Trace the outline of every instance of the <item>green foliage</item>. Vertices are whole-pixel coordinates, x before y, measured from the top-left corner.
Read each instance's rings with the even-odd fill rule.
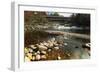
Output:
[[[73,14],[71,17],[71,21],[72,25],[73,25],[81,27],[87,27],[88,26],[89,28],[90,24],[90,14]]]
[[[58,16],[60,15],[56,12],[54,12],[49,15],[51,16]]]

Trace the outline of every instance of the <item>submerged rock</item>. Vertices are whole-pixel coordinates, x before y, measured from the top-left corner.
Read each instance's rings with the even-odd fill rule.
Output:
[[[51,42],[54,42],[55,40],[54,36],[51,40]]]
[[[64,38],[64,39],[68,39],[65,35]]]
[[[64,43],[65,46],[69,44],[65,43]]]
[[[57,36],[56,40],[58,44],[63,44],[64,43],[63,40],[64,42],[64,37],[62,36]]]
[[[48,49],[48,52],[53,51],[50,49]]]
[[[72,53],[70,57],[72,59],[81,59],[82,52],[78,49],[75,49]]]
[[[81,56],[82,59],[89,59],[90,57],[90,51],[88,49],[84,49],[84,50]]]
[[[71,56],[70,52],[69,54],[68,52],[67,56]]]

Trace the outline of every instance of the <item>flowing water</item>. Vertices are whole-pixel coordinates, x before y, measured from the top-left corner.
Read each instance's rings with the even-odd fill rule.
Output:
[[[63,50],[67,53],[70,53],[71,55],[71,57],[69,58],[74,59],[89,59],[90,57],[87,51],[84,50],[84,48],[82,48],[82,44],[83,45],[87,43],[90,43],[90,39],[85,39],[84,37],[84,39],[80,37],[81,38],[78,37],[66,35],[62,36],[55,36],[57,37],[51,36],[53,37],[49,36],[49,38],[54,38],[62,40],[64,43],[64,45],[60,48],[65,49]],[[70,29],[72,30],[66,29],[68,30],[63,29],[65,30],[56,30],[58,31],[62,31],[71,32],[69,33],[73,32],[82,34],[86,34],[89,32],[82,30],[78,31],[80,30],[74,30]]]

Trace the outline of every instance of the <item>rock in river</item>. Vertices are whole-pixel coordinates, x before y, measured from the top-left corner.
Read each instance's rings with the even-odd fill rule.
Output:
[[[30,58],[26,56],[25,57],[25,62],[30,62]]]
[[[36,60],[40,60],[41,58],[39,54],[36,55]]]
[[[31,59],[32,59],[32,53],[27,53],[28,58]]]
[[[63,44],[66,46],[69,44],[65,43]]]
[[[46,55],[41,55],[41,59],[43,59],[43,60],[47,58]]]
[[[24,48],[25,55],[26,54],[29,52],[28,48]]]
[[[41,54],[45,54],[43,55],[47,54],[46,51],[41,51]]]
[[[30,48],[29,47],[29,52],[32,53],[34,51]]]
[[[49,49],[48,48],[48,52],[51,52],[53,50]]]
[[[50,48],[54,47],[53,46],[53,42],[49,42],[47,47]]]
[[[35,56],[33,56],[32,58],[33,62],[35,60]]]
[[[34,49],[38,48],[34,46],[36,45],[30,45],[29,47],[33,49]]]
[[[36,46],[40,49],[38,50],[46,50],[49,49],[45,46],[36,44],[38,45]]]
[[[55,50],[58,50],[60,48],[58,47],[54,47]]]
[[[40,54],[40,51],[37,51],[37,54]]]
[[[49,44],[48,43],[44,41],[43,44],[44,46],[48,47]]]
[[[59,56],[56,58],[59,60],[61,60],[61,57]]]

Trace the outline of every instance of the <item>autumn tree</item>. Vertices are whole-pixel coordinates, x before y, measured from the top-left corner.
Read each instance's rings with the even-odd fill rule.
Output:
[[[32,31],[33,30],[40,29],[42,28],[38,26],[43,26],[48,24],[48,21],[46,17],[47,16],[45,12],[41,12],[33,11],[35,12],[29,11],[25,11],[24,14],[24,18],[25,30],[29,31],[28,30]]]

